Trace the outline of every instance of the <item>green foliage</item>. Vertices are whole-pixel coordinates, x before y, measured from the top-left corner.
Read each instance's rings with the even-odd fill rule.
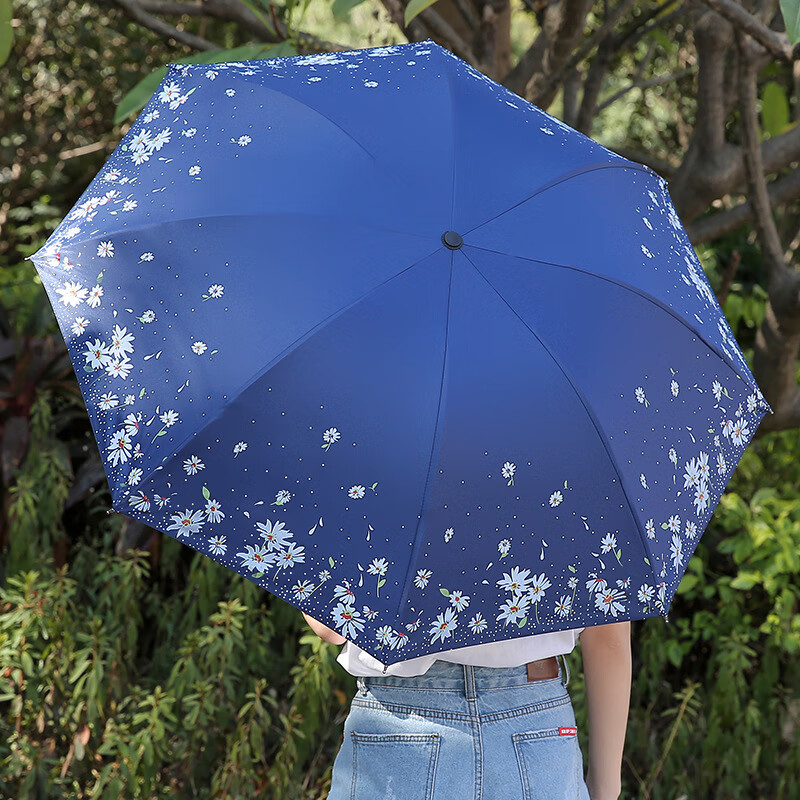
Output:
[[[12,49],[14,38],[14,33],[12,25],[12,11],[11,0],[0,0],[0,67],[7,61]]]
[[[791,127],[790,117],[789,102],[784,88],[775,81],[770,81],[763,87],[761,99],[761,115],[763,131],[770,137],[778,135]]]
[[[800,41],[800,0],[780,0],[780,5],[783,15],[787,31],[790,41],[793,45]]]

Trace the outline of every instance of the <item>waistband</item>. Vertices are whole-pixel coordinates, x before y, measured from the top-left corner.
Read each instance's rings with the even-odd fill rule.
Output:
[[[359,688],[366,686],[381,686],[403,688],[461,690],[471,689],[476,690],[529,685],[527,664],[513,667],[496,667],[478,666],[440,660],[436,660],[423,675],[409,676],[386,675],[357,677]],[[565,657],[556,655],[558,666],[558,678],[565,688],[569,681],[569,671]],[[562,669],[561,659],[565,665]]]

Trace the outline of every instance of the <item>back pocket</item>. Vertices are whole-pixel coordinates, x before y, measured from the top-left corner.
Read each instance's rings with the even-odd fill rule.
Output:
[[[385,800],[389,798],[423,800],[432,800],[439,745],[439,734],[366,734],[353,731],[351,735],[353,748],[353,779],[351,800]]]
[[[581,800],[585,795],[580,792],[583,785],[582,766],[582,758],[575,727],[563,727],[518,733],[512,736],[521,777],[524,800],[551,800],[555,798],[562,800]]]

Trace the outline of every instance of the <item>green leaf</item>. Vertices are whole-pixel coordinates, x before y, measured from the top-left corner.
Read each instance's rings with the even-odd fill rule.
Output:
[[[520,628],[524,627],[527,622],[527,616],[525,616],[518,621],[517,624]]]
[[[9,59],[14,39],[14,31],[12,27],[12,11],[11,0],[0,0],[0,67]]]
[[[664,522],[663,522],[661,524],[662,529],[666,530],[667,529],[669,528],[668,523]]]
[[[332,7],[332,15],[335,20],[339,20],[346,17],[352,9],[361,4],[365,0],[334,0]]]
[[[564,488],[567,489],[568,487],[568,483],[566,479],[564,482]]]
[[[231,49],[208,51],[179,59],[170,63],[183,64],[207,64],[231,61],[242,61],[277,57],[297,54],[290,44],[287,48],[284,41],[277,45],[268,44],[248,45]],[[167,67],[163,66],[151,73],[134,86],[123,98],[117,107],[113,123],[118,124],[144,107],[163,80],[167,73]]]
[[[800,0],[780,0],[780,6],[783,14],[786,30],[792,45],[796,44],[800,39]]]
[[[441,594],[447,597],[449,597],[450,593],[448,589],[440,587],[440,590],[439,590]]]
[[[761,117],[764,130],[771,138],[784,131],[789,124],[790,120],[789,103],[783,87],[775,81],[770,81],[763,87],[761,102]]]
[[[102,281],[104,273],[104,271],[101,271],[98,275],[96,281],[97,284],[100,284]]]
[[[383,586],[386,582],[386,580],[384,579],[382,579],[378,581],[377,587],[379,588]]]
[[[419,14],[426,8],[433,4],[436,0],[411,0],[405,10],[405,16],[404,25],[408,26],[411,20],[415,18]]]
[[[139,397],[140,398],[142,398],[144,396],[145,392],[146,391],[144,387],[140,390]]]
[[[648,558],[646,557],[644,557],[644,560],[647,565],[650,566],[650,562]]]
[[[331,557],[329,557],[328,562],[329,560],[329,565],[332,569],[333,568],[335,563],[333,558]]]
[[[206,486],[202,486],[202,494],[206,501],[210,500],[210,494],[209,490]]]
[[[575,567],[571,565],[568,565],[568,569],[573,573],[576,573],[577,571]]]

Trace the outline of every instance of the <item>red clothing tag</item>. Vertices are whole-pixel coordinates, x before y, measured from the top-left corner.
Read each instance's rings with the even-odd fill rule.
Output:
[[[577,735],[577,727],[559,727],[558,732],[559,730],[559,736]]]

